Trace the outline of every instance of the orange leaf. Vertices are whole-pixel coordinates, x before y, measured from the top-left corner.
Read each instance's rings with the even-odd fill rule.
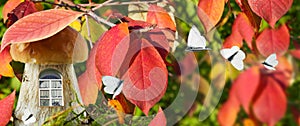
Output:
[[[293,2],[293,0],[248,0],[248,2],[252,10],[258,15],[264,19],[269,23],[271,27],[275,27],[274,26],[277,20],[281,18],[290,8]]]
[[[109,100],[108,102],[108,106],[113,107],[111,108],[115,108],[114,109],[117,113],[119,119],[119,123],[122,124],[124,124],[125,112],[122,106],[118,100]]]
[[[247,118],[243,120],[243,126],[256,126],[254,121],[252,119],[248,118]]]
[[[14,73],[13,69],[10,64],[10,63],[12,60],[12,58],[9,51],[10,49],[10,47],[5,48],[1,53],[0,51],[0,75],[10,77],[14,77]]]
[[[6,31],[3,36],[2,42],[1,51],[7,46],[12,43],[25,43],[32,42],[47,38],[52,36],[57,33],[63,29],[75,20],[80,16],[84,14],[83,13],[70,10],[65,10],[49,9],[51,10],[42,11],[31,14],[19,20],[10,27]]]
[[[154,118],[149,124],[148,126],[166,126],[167,124],[167,120],[163,111],[160,106],[157,114]]]
[[[270,126],[274,126],[284,115],[286,111],[287,103],[287,99],[283,89],[280,86],[276,81],[276,80],[269,76],[263,76],[261,80],[260,85],[265,85],[265,87],[258,98],[253,104],[253,111],[257,118],[259,120],[263,122],[268,124]]]
[[[23,0],[8,0],[5,4],[2,11],[3,19],[5,23],[8,17],[7,15],[21,3],[22,3]]]
[[[147,18],[147,22],[154,24],[158,24],[156,25],[160,28],[168,28],[174,31],[176,31],[176,27],[173,21],[168,13],[162,8],[158,6],[154,5],[150,5],[149,9],[148,10]]]
[[[234,94],[235,93],[229,93],[232,95],[230,95],[228,100],[222,105],[218,113],[218,121],[221,126],[233,126],[237,117],[237,115],[240,110],[240,105],[237,99]],[[231,90],[230,92],[232,92]]]
[[[206,30],[206,32],[208,32],[218,23],[222,16],[224,10],[225,0],[200,0],[198,4],[198,8],[197,13],[198,11],[198,16],[203,24]]]
[[[273,53],[278,53],[276,54],[282,55],[286,52],[289,46],[290,40],[290,36],[289,31],[286,25],[283,25],[279,27],[281,28],[275,29],[265,29],[258,37],[256,41],[257,48],[259,51],[263,56],[267,56]]]
[[[4,126],[7,125],[12,115],[14,103],[15,97],[15,89],[10,95],[5,98],[1,100],[0,101],[0,126]]]

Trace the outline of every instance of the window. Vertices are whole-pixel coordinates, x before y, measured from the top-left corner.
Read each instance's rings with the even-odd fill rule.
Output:
[[[63,98],[63,83],[61,74],[57,70],[51,69],[47,69],[43,71],[42,71],[39,76],[39,106],[62,106],[64,105]]]

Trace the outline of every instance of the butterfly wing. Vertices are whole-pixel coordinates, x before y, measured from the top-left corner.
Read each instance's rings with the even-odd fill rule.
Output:
[[[113,95],[112,99],[113,99],[118,95],[121,93],[123,86],[123,82],[121,82],[119,87],[117,89]]]
[[[105,84],[104,91],[104,92],[109,94],[113,94],[116,92],[114,92],[118,86],[121,81],[121,80],[115,77],[109,76],[103,76],[102,79],[104,86]]]
[[[229,48],[225,48],[220,50],[220,54],[226,59],[227,59],[233,55],[235,53],[241,49],[237,46],[235,46],[231,47],[229,50]]]
[[[277,70],[275,68],[267,65],[264,65],[264,67],[270,70]]]
[[[240,70],[244,69],[244,65],[243,60],[244,60],[246,56],[244,52],[241,50],[240,49],[236,55],[235,55],[231,61],[231,63],[236,69],[242,71]]]
[[[265,61],[265,63],[266,63],[272,66],[273,67],[277,66],[278,65],[278,61],[275,53],[272,54],[268,57],[267,58]],[[266,66],[266,65],[265,64],[265,66]]]
[[[188,37],[188,39],[187,46],[190,47],[203,47],[203,49],[206,45],[206,40],[203,36],[202,37],[200,32],[194,24],[190,30]]]
[[[24,113],[21,119],[22,119],[23,123],[26,125],[28,125],[32,123],[36,122],[36,119],[28,109],[27,108],[24,112]]]

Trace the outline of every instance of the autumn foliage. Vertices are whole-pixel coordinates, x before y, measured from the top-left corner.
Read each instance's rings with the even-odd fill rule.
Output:
[[[226,73],[202,55],[210,55],[204,52],[190,53],[179,62],[173,57],[176,47],[179,51],[186,43],[179,42],[179,46],[175,47],[175,42],[180,40],[177,35],[186,36],[183,31],[187,31],[185,26],[192,25],[185,22],[171,14],[171,9],[155,2],[146,2],[147,10],[139,20],[112,9],[99,16],[94,13],[95,10],[69,3],[58,6],[53,6],[61,3],[52,3],[52,9],[42,10],[40,2],[13,0],[8,0],[3,7],[2,16],[7,28],[1,40],[0,65],[0,79],[7,77],[13,78],[16,73],[10,63],[14,62],[10,54],[10,44],[25,44],[41,41],[57,34],[67,27],[71,26],[84,36],[91,46],[88,59],[82,67],[86,68],[78,75],[78,83],[83,101],[83,106],[87,107],[92,104],[113,109],[118,117],[118,123],[122,124],[127,123],[125,114],[134,114],[140,110],[143,115],[150,117],[155,108],[156,115],[148,123],[153,126],[172,124],[177,122],[167,122],[168,117],[163,108],[167,108],[170,102],[166,99],[169,93],[174,93],[174,87],[186,86],[191,90],[195,89],[190,85],[179,85],[183,76],[194,72],[199,65],[201,74],[205,72],[218,71],[220,75]],[[194,4],[194,16],[203,27],[204,34],[208,39],[210,34],[217,34],[217,30],[226,28],[227,34],[221,34],[221,48],[230,48],[236,45],[246,52],[245,69],[240,72],[229,70],[231,77],[227,77],[224,98],[217,108],[217,121],[219,125],[226,126],[245,124],[261,125],[265,124],[273,126],[279,123],[287,113],[293,113],[295,124],[299,125],[300,115],[299,102],[295,105],[290,105],[288,89],[293,85],[292,81],[296,72],[290,56],[300,60],[300,51],[299,36],[293,37],[291,24],[296,22],[291,19],[282,19],[292,6],[293,0],[237,0],[233,1],[223,0],[200,0]],[[104,75],[116,77],[123,81],[122,93],[113,99],[103,91],[104,85],[101,79]],[[9,121],[13,111],[13,107],[16,91],[0,101],[0,113],[6,113],[0,115],[0,125],[6,125]],[[203,95],[208,97],[207,92],[209,85],[207,81],[213,78],[207,75],[193,74],[191,78],[182,81],[200,80],[200,89],[196,88],[199,97]],[[279,64],[274,71],[267,70],[262,64],[263,60],[272,53],[277,53]],[[90,31],[86,32],[90,35],[83,35],[83,22],[104,29],[94,42]],[[194,116],[197,106],[201,106],[203,101],[197,97],[196,101],[192,101],[193,107],[188,109],[189,116]],[[175,8],[181,3],[175,0],[168,0],[169,4]],[[214,49],[218,43],[209,39],[208,45]],[[194,55],[202,58],[201,63],[194,59]],[[107,20],[101,20],[104,15],[110,15]],[[219,89],[223,89],[225,84],[218,84]],[[212,70],[208,69],[206,65],[211,66]],[[94,29],[86,25],[88,30]],[[167,101],[168,105],[164,105],[163,101]],[[189,103],[179,103],[183,106]],[[90,7],[91,4],[83,4]],[[98,23],[92,23],[91,19]],[[87,113],[92,117],[93,113]],[[113,2],[109,1],[104,5]],[[103,100],[107,104],[102,104]],[[91,8],[98,5],[94,4]],[[298,38],[293,40],[290,38]]]

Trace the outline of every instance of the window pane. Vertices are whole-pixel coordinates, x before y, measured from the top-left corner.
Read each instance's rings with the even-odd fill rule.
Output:
[[[62,106],[62,100],[60,99],[52,99],[52,106]]]
[[[51,88],[62,88],[62,85],[60,80],[52,80],[51,83],[52,81],[51,86]]]
[[[51,93],[52,98],[62,98],[62,90],[60,89],[53,89],[52,88]]]
[[[40,98],[49,98],[49,90],[40,90]]]
[[[49,103],[49,99],[40,99],[40,106],[49,106],[50,104]]]
[[[40,88],[49,88],[50,85],[48,84],[50,83],[49,80],[42,80],[44,81],[40,81]]]

